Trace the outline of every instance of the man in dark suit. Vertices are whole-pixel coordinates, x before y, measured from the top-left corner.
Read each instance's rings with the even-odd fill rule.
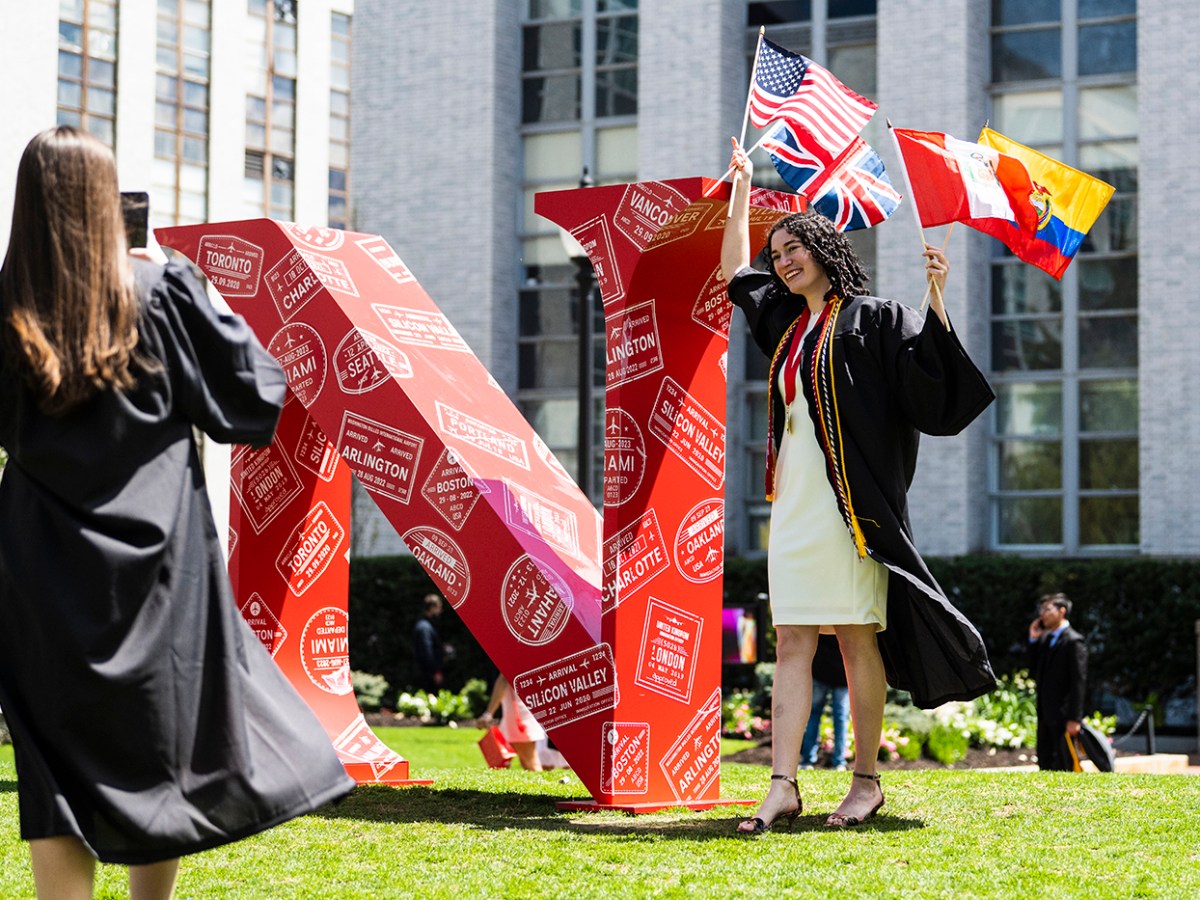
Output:
[[[1072,603],[1064,593],[1044,595],[1039,602],[1039,616],[1030,624],[1028,650],[1032,674],[1037,684],[1037,752],[1040,770],[1072,771],[1073,767],[1063,733],[1078,734],[1084,714],[1084,699],[1088,650],[1084,637],[1072,628],[1067,618],[1072,608]]]

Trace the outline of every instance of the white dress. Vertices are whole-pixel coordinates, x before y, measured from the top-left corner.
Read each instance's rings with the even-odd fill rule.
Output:
[[[510,688],[501,699],[501,716],[500,731],[509,743],[538,742],[546,738],[546,733],[525,704],[515,696],[515,691]]]
[[[880,632],[886,628],[887,568],[870,557],[860,559],[837,505],[835,495],[826,475],[826,462],[815,435],[802,385],[797,383],[793,402],[788,408],[790,428],[785,428],[775,471],[775,498],[772,506],[768,555],[769,592],[774,625],[804,625],[875,624]],[[781,391],[789,366],[780,366]],[[809,331],[817,319],[811,317]]]

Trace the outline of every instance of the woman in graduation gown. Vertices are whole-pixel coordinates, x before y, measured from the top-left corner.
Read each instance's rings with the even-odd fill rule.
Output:
[[[0,441],[9,456],[0,484],[0,703],[14,740],[22,838],[29,841],[38,896],[91,896],[95,859],[129,865],[133,897],[171,896],[180,856],[248,836],[342,796],[353,787],[319,722],[282,675],[234,607],[192,427],[221,442],[269,443],[285,396],[284,374],[239,317],[218,314],[185,265],[129,264],[113,159],[107,147],[86,133],[60,126],[34,136],[20,162],[9,248],[0,275]]]
[[[755,342],[771,360],[767,494],[773,501],[768,561],[772,613],[777,637],[777,664],[773,694],[773,769],[770,788],[756,816],[739,824],[739,833],[760,834],[781,817],[791,822],[802,806],[795,774],[812,694],[812,660],[819,632],[836,632],[847,669],[856,752],[849,792],[825,824],[843,827],[861,824],[884,804],[876,763],[887,683],[911,692],[916,703],[925,707],[976,697],[994,687],[993,675],[979,633],[948,601],[914,547],[905,498],[915,470],[918,432],[944,436],[960,432],[993,400],[992,391],[957,339],[940,298],[948,267],[941,250],[926,247],[926,269],[934,283],[932,313],[924,318],[910,306],[865,295],[866,277],[847,238],[817,213],[792,214],[778,221],[769,235],[770,273],[751,268],[748,217],[752,165],[735,142],[733,191],[721,255],[731,301],[743,310]]]

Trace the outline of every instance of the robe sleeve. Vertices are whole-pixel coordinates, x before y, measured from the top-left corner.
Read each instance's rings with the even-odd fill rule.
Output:
[[[147,300],[147,312],[161,339],[165,363],[180,413],[213,439],[223,443],[245,443],[263,447],[271,441],[287,391],[284,372],[240,316],[218,313],[185,263],[169,262]]]
[[[877,334],[879,358],[893,396],[905,418],[918,430],[929,435],[954,435],[962,431],[991,403],[995,396],[985,377],[972,361],[953,330],[948,330],[932,312],[922,320],[918,312],[900,303],[886,302],[880,305]]]
[[[739,270],[729,282],[728,292],[731,302],[742,310],[746,317],[752,337],[768,358],[772,357],[787,323],[780,330],[777,313],[779,303],[774,289],[772,275],[747,266]]]
[[[1071,651],[1071,657],[1068,663],[1071,681],[1065,704],[1066,718],[1070,721],[1082,721],[1084,716],[1084,690],[1086,685],[1088,653],[1086,643],[1081,637],[1071,642],[1067,648]]]

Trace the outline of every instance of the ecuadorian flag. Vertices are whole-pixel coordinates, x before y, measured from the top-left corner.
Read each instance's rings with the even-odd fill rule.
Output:
[[[1059,279],[1074,257],[1084,237],[1104,208],[1114,191],[1113,186],[1014,141],[988,128],[983,128],[978,144],[991,147],[1024,163],[1034,186],[1030,199],[1038,214],[1038,229],[1033,235],[1021,231],[1005,220],[983,220],[984,224],[976,227],[1000,239],[1018,257]]]

